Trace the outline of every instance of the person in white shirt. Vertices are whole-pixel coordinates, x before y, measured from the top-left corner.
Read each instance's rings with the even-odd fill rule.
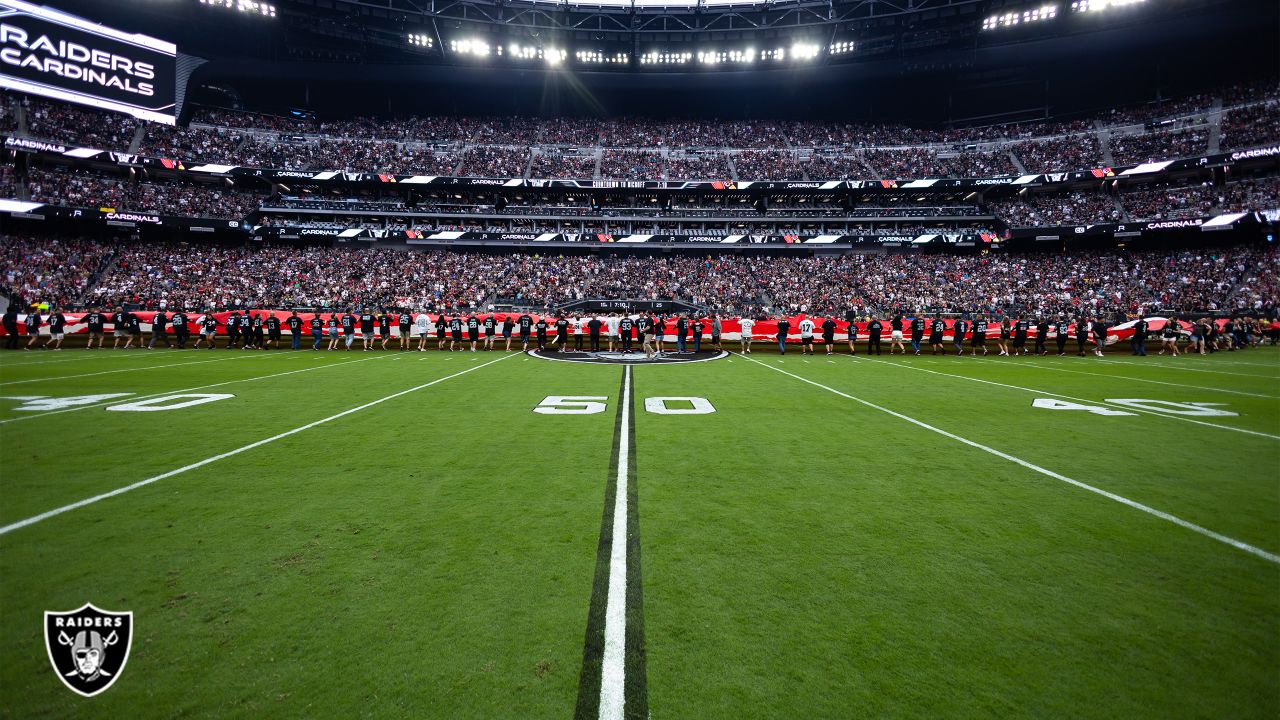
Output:
[[[619,339],[619,329],[620,319],[616,313],[610,313],[606,320],[606,329],[609,345],[609,351],[613,353],[615,344]]]
[[[801,336],[802,350],[802,354],[813,354],[813,336],[815,325],[810,318],[806,317],[799,322],[799,328]]]
[[[571,319],[571,331],[574,335],[575,351],[580,353],[583,349],[583,334],[585,321],[580,316],[576,315]]]
[[[418,336],[418,351],[426,351],[426,344],[431,332],[432,324],[429,316],[424,311],[417,316],[415,323],[415,331]]]
[[[749,317],[744,317],[739,320],[740,327],[741,349],[743,354],[751,354],[751,344],[753,337],[754,320]]]

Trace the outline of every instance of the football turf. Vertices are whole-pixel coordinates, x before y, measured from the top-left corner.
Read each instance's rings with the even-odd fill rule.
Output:
[[[110,352],[0,354],[0,397],[0,417],[0,708],[6,716],[594,717],[601,675],[590,618],[600,618],[617,443],[630,450],[634,542],[628,622],[644,639],[627,654],[628,711],[645,706],[650,717],[1276,717],[1280,697],[1280,351],[1265,349],[1206,357],[1001,358],[754,354],[710,362],[632,368],[630,408],[620,408],[623,367],[546,361],[516,353]],[[79,698],[55,678],[44,648],[42,613],[86,604],[134,612],[134,646],[121,679],[100,697]],[[111,411],[109,407],[173,394],[213,393],[233,396],[166,412]],[[562,415],[532,412],[548,396],[606,396],[604,412]],[[645,408],[652,397],[705,397],[714,414],[659,414]],[[30,403],[111,393],[131,394],[32,411]],[[618,433],[623,410],[634,427],[630,438]],[[1068,402],[1126,415],[1059,408]]]

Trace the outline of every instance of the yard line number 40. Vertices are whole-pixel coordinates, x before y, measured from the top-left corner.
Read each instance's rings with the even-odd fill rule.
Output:
[[[608,396],[547,396],[532,410],[536,413],[548,415],[584,415],[604,412],[607,408]],[[696,415],[709,414],[717,412],[710,401],[704,398],[687,396],[669,396],[665,397],[648,397],[644,399],[644,407],[647,412],[662,415]]]

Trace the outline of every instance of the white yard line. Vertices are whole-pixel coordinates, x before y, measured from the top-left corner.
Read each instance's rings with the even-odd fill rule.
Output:
[[[365,357],[358,359],[317,365],[305,368],[247,378],[236,379],[198,386],[161,392],[138,396],[123,397],[98,403],[23,415],[0,420],[0,425],[64,413],[80,411],[110,405],[130,403],[153,398],[240,383],[267,379],[347,364],[385,358],[386,355],[375,357]]]
[[[881,360],[877,362],[922,372],[1021,391],[1040,395],[1065,399],[1081,403],[1103,405],[1131,412],[1148,415],[1267,438],[1280,441],[1280,435],[1199,420],[1193,418],[1163,413],[1143,408],[1100,400],[1094,400],[1076,397],[1039,389],[1015,385],[939,371],[898,362]]]
[[[767,364],[746,358],[757,364],[894,417],[914,425],[1011,462],[1040,474],[1088,491],[1192,531],[1203,536],[1231,546],[1272,563],[1280,564],[1280,555],[1275,554],[1208,529],[1173,515],[1047,469],[1012,455],[936,427],[916,419]]]
[[[73,375],[37,378],[0,382],[0,386],[7,386],[32,383],[72,379],[128,372],[144,371],[148,370],[210,363],[215,362],[223,362],[264,356],[258,355],[238,355],[240,356],[213,358],[207,360],[189,361],[159,365],[151,365],[93,372]],[[276,355],[275,358],[283,355]]]
[[[182,353],[191,353],[194,348],[188,348],[184,350],[172,349],[166,349],[138,352],[131,350],[127,352],[119,351],[87,352],[82,348],[67,348],[62,351],[65,355],[54,355],[54,351],[32,351],[37,354],[16,356],[10,350],[0,355],[0,369],[53,364],[69,362],[79,362],[96,359],[119,358],[139,358],[154,357],[161,354]],[[32,359],[28,361],[17,360],[19,357]],[[50,358],[45,361],[44,357]]]
[[[1221,370],[1205,368],[1187,367],[1159,361],[1152,363],[1142,363],[1131,361],[1099,358],[1095,361],[1107,364],[1130,365],[1146,365],[1166,369],[1244,377],[1271,380],[1276,380],[1275,376],[1262,375],[1251,373],[1232,372]]]
[[[506,356],[441,378],[400,391],[307,424],[161,474],[94,496],[0,527],[0,536],[67,512],[99,502],[183,473],[196,469],[291,436],[383,403],[480,369],[511,357]]]
[[[988,359],[979,358],[980,361],[1009,367],[1025,367],[1101,377],[1135,381],[1184,388],[1188,388],[1218,393],[1225,393],[1267,399],[1280,400],[1280,396],[1227,389],[1199,386],[1182,383],[1169,382],[1131,376],[1106,374],[1057,367],[1034,362],[1011,366],[1007,363]]]
[[[624,717],[625,695],[625,665],[628,489],[631,409],[631,365],[625,365],[623,392],[621,400],[621,416],[610,556],[610,563],[606,607],[599,710],[599,720],[620,720]]]

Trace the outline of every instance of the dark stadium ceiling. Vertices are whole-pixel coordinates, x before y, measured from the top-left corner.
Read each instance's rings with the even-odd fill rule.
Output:
[[[193,100],[277,110],[298,107],[319,110],[323,115],[449,113],[800,117],[817,119],[900,120],[929,124],[1043,117],[1197,90],[1275,72],[1280,3],[1233,0],[1121,0],[1125,5],[1102,7],[1117,0],[777,0],[769,3],[672,5],[641,1],[615,5],[527,0],[277,0],[255,4],[246,0],[49,0],[54,6],[97,21],[174,41],[182,51],[211,60],[193,76]]]

